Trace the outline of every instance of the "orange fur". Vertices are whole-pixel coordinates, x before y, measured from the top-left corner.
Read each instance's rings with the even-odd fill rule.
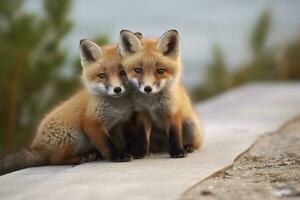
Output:
[[[182,142],[181,146],[187,144],[191,144],[196,149],[200,148],[203,141],[203,125],[193,108],[189,96],[180,81],[181,76],[182,66],[180,55],[176,50],[174,54],[167,55],[160,49],[157,47],[160,40],[154,39],[142,39],[140,43],[140,49],[130,55],[124,54],[124,59],[122,63],[126,71],[128,78],[134,82],[139,82],[134,84],[138,87],[148,81],[147,84],[153,87],[167,81],[170,83],[167,87],[157,89],[158,92],[148,95],[137,92],[134,96],[134,99],[142,98],[140,101],[136,100],[135,105],[138,111],[143,112],[148,111],[152,117],[152,122],[155,127],[162,119],[155,119],[156,117],[165,119],[163,125],[166,130],[172,123],[178,130],[178,136]],[[183,122],[192,122],[194,130],[192,142],[184,136],[189,133],[182,132],[182,126]],[[142,104],[149,99],[155,99],[154,95],[159,96],[163,96],[164,101],[159,109],[155,108],[160,102],[153,103],[152,107]],[[160,113],[164,113],[162,117],[158,115],[154,118],[155,112]],[[140,73],[136,73],[135,68],[140,68],[142,72]],[[124,37],[133,37],[128,31]],[[158,71],[159,69],[163,69],[164,73],[159,75]],[[133,38],[129,41],[136,41],[137,45],[135,46],[139,46],[138,42]],[[170,45],[165,47],[167,48],[171,45]],[[139,87],[138,90],[142,90]],[[166,109],[168,111],[162,111]]]
[[[79,155],[88,150],[91,146],[90,141],[94,144],[104,157],[109,158],[111,157],[111,153],[106,143],[105,138],[109,138],[107,126],[109,122],[101,118],[101,112],[100,108],[102,99],[101,96],[91,96],[87,90],[83,88],[75,95],[55,108],[43,119],[38,128],[37,134],[33,140],[30,148],[37,149],[47,149],[49,160],[49,164],[78,164],[80,160]],[[103,54],[101,58],[83,69],[83,77],[84,81],[91,81],[95,83],[101,83],[106,84],[114,79],[120,79],[120,72],[122,69],[120,68],[121,58],[118,53],[116,44],[112,46],[102,47]],[[103,80],[96,76],[103,71],[110,76]]]

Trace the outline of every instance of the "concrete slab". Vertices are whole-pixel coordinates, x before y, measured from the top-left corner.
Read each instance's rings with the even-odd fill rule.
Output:
[[[166,154],[151,156],[141,160],[137,160],[127,163],[115,163],[104,161],[83,164],[74,167],[70,166],[60,166],[29,168],[0,177],[0,198],[8,200],[25,199],[73,199],[129,199],[133,200],[178,199],[184,191],[212,173],[232,163],[234,158],[249,147],[260,135],[275,130],[285,122],[300,113],[300,83],[275,83],[253,84],[236,89],[196,106],[204,121],[206,133],[204,148],[183,159],[172,159]]]

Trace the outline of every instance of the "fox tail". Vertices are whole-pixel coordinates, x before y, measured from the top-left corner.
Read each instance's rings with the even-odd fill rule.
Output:
[[[2,175],[29,167],[46,165],[47,161],[47,156],[41,152],[40,151],[29,148],[25,148],[15,153],[10,154],[0,159],[0,175]]]

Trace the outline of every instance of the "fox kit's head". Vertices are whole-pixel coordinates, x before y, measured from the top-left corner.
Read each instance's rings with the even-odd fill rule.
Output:
[[[124,59],[122,63],[129,79],[140,92],[147,94],[152,94],[157,93],[163,89],[172,86],[174,82],[178,81],[181,69],[179,36],[177,30],[170,30],[163,34],[159,40],[144,39],[140,40],[136,35],[129,31],[123,30],[120,34],[119,51]]]
[[[95,95],[104,95],[109,96],[116,97],[120,96],[125,93],[126,87],[125,87],[128,81],[124,70],[121,65],[122,58],[119,54],[117,46],[110,46],[101,48],[93,42],[89,40],[80,40],[80,52],[81,64],[83,68],[83,79],[86,86],[90,94]]]

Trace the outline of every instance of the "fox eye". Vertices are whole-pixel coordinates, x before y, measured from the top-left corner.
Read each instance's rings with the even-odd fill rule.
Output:
[[[123,76],[127,75],[126,74],[126,73],[123,69],[121,72],[120,70],[120,75]]]
[[[102,79],[106,78],[107,75],[104,73],[99,73],[98,76],[101,80]]]
[[[140,68],[134,68],[134,71],[139,74],[140,73],[142,73],[142,69]]]
[[[163,69],[157,69],[157,73],[160,74],[165,74],[163,73],[167,70]]]

